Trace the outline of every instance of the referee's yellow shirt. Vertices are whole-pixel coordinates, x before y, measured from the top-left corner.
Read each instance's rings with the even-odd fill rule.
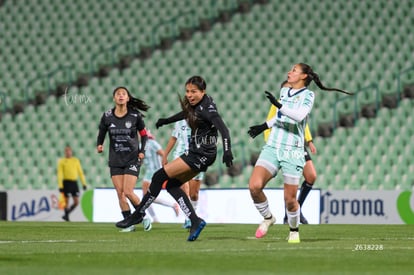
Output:
[[[57,172],[58,184],[59,189],[63,188],[63,180],[68,180],[77,181],[79,177],[81,181],[83,186],[86,186],[86,182],[84,174],[79,159],[75,157],[70,157],[72,158],[63,158],[59,159],[58,164]]]
[[[308,123],[306,123],[305,130],[305,142],[309,143],[308,142],[312,141],[312,136],[309,127]],[[273,105],[271,105],[271,106],[268,113],[266,121],[271,119],[272,117],[276,115],[277,111],[277,107]],[[270,129],[266,129],[264,132],[264,138],[265,142],[266,142],[270,133]]]

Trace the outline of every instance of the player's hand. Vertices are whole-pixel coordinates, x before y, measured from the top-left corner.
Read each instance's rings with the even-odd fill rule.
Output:
[[[266,122],[265,123],[258,125],[251,126],[248,131],[248,133],[250,136],[250,137],[254,138],[260,134],[267,129],[268,129]]]
[[[156,127],[157,129],[162,126],[166,124],[167,124],[167,119],[161,118],[156,122]]]
[[[162,166],[165,166],[168,162],[168,158],[165,156],[163,156],[162,161]]]
[[[141,162],[145,157],[145,153],[141,152],[138,154],[138,160]]]
[[[266,96],[272,104],[278,108],[281,108],[282,106],[282,104],[276,100],[276,99],[270,92],[266,91],[265,92]]]
[[[84,192],[86,189],[87,191],[87,186],[85,184],[83,187]]]
[[[316,154],[317,152],[317,150],[312,141],[308,143],[308,145],[310,149],[312,154]]]
[[[224,152],[223,157],[223,163],[225,163],[227,167],[231,167],[233,164],[232,159],[233,161],[233,156],[231,150],[228,150]]]
[[[97,151],[98,153],[102,153],[103,151],[103,145],[98,145],[97,147]]]

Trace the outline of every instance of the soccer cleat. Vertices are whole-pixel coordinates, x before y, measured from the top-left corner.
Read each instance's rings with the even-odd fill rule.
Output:
[[[300,212],[300,223],[304,224],[308,224],[308,223],[307,219],[303,216],[302,212]]]
[[[256,231],[256,235],[255,233],[256,238],[260,238],[264,237],[267,233],[269,227],[273,225],[276,221],[276,218],[272,215],[273,216],[269,219],[264,219],[262,223],[261,223]]]
[[[185,219],[185,221],[182,227],[185,229],[190,229],[191,227],[191,220],[189,219]]]
[[[300,243],[300,241],[299,232],[297,231],[290,231],[288,238],[288,243]]]
[[[190,241],[195,241],[198,237],[199,235],[206,225],[206,223],[203,219],[199,218],[199,222],[198,225],[194,226],[191,227],[190,234],[187,240]]]
[[[174,210],[177,217],[179,216],[179,212],[180,208],[178,204],[176,202],[173,207]]]
[[[116,223],[116,227],[121,228],[126,228],[132,226],[130,225],[138,224],[142,222],[145,215],[145,213],[141,213],[137,211],[135,211],[135,212],[123,220]]]
[[[68,222],[69,222],[69,216],[66,214],[62,216],[62,219]]]
[[[119,232],[125,233],[130,232],[134,232],[136,229],[134,225],[131,226],[120,230]]]
[[[152,228],[152,224],[150,219],[148,218],[144,218],[142,222],[144,229],[144,231],[150,231]]]

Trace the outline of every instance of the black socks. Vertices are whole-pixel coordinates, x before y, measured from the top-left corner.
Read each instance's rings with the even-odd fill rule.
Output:
[[[300,193],[298,198],[298,202],[301,207],[302,205],[309,193],[313,186],[314,185],[309,184],[308,182],[304,181],[300,189]]]
[[[186,216],[191,220],[192,224],[195,224],[198,218],[192,205],[188,197],[182,189],[180,188],[181,184],[177,179],[170,179],[167,185],[167,190],[171,195],[178,203],[180,207]]]
[[[146,194],[150,193],[154,196],[157,197],[159,194],[162,188],[163,183],[168,180],[169,180],[169,178],[164,169],[165,168],[162,168],[157,171],[154,174],[151,180],[151,185],[150,183],[149,192]],[[144,202],[141,202],[141,206],[143,203]]]
[[[131,215],[131,211],[129,210],[125,211],[123,211],[121,212],[124,219]]]

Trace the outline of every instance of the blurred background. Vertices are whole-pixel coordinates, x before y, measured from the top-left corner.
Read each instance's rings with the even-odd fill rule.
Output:
[[[108,138],[104,155],[96,153],[97,128],[103,112],[113,107],[112,92],[116,86],[126,86],[134,96],[143,99],[151,106],[144,121],[163,147],[167,144],[173,125],[155,129],[155,120],[181,111],[177,94],[184,95],[184,83],[191,75],[202,75],[206,80],[208,93],[214,98],[219,110],[231,132],[235,165],[231,170],[221,163],[221,143],[217,160],[207,173],[202,188],[247,188],[252,167],[264,142],[261,136],[253,140],[246,134],[249,126],[264,122],[270,105],[263,93],[266,89],[277,93],[291,66],[300,62],[310,64],[326,86],[344,89],[357,94],[351,97],[318,89],[313,83],[310,87],[317,97],[309,121],[318,153],[312,156],[318,175],[315,186],[327,190],[412,190],[414,183],[414,122],[412,112],[414,105],[414,63],[412,57],[414,50],[414,2],[409,0],[348,1],[308,0],[289,1],[285,0],[159,0],[153,1],[109,0],[105,1],[89,0],[56,1],[50,0],[0,1],[0,190],[57,190],[56,166],[58,158],[63,157],[64,145],[70,145],[81,162],[90,188],[112,187],[107,164]],[[270,186],[281,187],[283,183],[279,174]]]

